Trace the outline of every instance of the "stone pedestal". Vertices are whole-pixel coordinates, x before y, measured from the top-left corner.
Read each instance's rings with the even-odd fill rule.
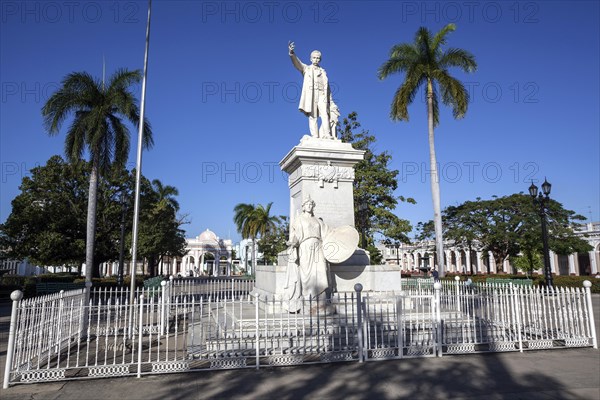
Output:
[[[339,140],[321,139],[304,136],[299,145],[294,147],[280,162],[281,169],[290,175],[288,180],[290,191],[290,225],[292,225],[295,217],[300,213],[303,197],[310,195],[316,204],[314,212],[315,216],[322,219],[329,226],[333,228],[345,225],[355,226],[354,215],[353,189],[354,175],[354,165],[364,159],[364,151],[354,149],[350,143],[344,143]]]
[[[330,283],[334,292],[354,292],[354,284],[362,283],[364,292],[399,292],[401,288],[401,271],[398,265],[370,265],[368,255],[361,249],[357,249],[354,255],[344,263],[338,264],[330,264]],[[286,281],[287,264],[281,262],[276,266],[267,266],[257,265],[256,270],[256,284],[254,293],[258,294],[264,299],[279,300],[283,298]]]
[[[291,150],[280,163],[281,169],[289,174],[290,202],[290,226],[294,223],[295,217],[301,213],[303,199],[310,196],[316,204],[314,211],[315,217],[320,218],[332,229],[348,225],[355,227],[354,212],[353,185],[355,176],[353,167],[364,158],[364,151],[354,149],[351,144],[342,142],[338,140],[320,139],[304,136],[298,145]],[[365,291],[373,292],[380,291],[400,291],[400,266],[371,266],[368,253],[361,249],[356,249],[351,257],[342,263],[329,263],[329,281],[331,292],[354,292],[354,283],[361,283]],[[256,266],[256,284],[254,292],[264,300],[284,300],[288,264],[287,252],[281,252],[277,266]],[[273,313],[282,311],[274,305],[266,311]]]

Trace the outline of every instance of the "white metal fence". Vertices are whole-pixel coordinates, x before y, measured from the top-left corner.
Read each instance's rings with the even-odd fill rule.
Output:
[[[458,282],[409,288],[400,293],[362,293],[357,284],[357,292],[333,294],[329,299],[310,299],[294,304],[278,300],[268,300],[249,294],[250,284],[223,280],[217,283],[201,282],[197,285],[177,281],[165,282],[159,290],[138,290],[132,304],[127,290],[92,290],[88,301],[84,290],[23,300],[21,292],[14,292],[4,385],[72,379],[150,374],[199,370],[246,368],[340,361],[368,361],[393,358],[440,356],[447,354],[597,346],[589,282],[583,288],[549,290],[508,285],[468,285]]]

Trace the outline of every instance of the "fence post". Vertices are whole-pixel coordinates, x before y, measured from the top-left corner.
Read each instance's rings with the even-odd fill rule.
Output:
[[[440,293],[442,288],[442,283],[438,281],[433,284],[434,290],[434,294],[435,298],[434,303],[435,311],[435,327],[436,325],[435,334],[435,344],[437,348],[437,356],[442,358],[442,329],[443,329],[441,321],[441,297]]]
[[[364,354],[363,350],[364,346],[363,341],[363,336],[362,313],[362,304],[361,293],[363,288],[362,284],[358,283],[354,285],[354,289],[357,295],[357,321],[358,329],[357,333],[358,339],[358,358],[360,363],[362,363],[364,359]]]
[[[87,333],[88,325],[89,320],[88,319],[89,314],[91,311],[91,301],[90,303],[91,296],[91,292],[92,282],[86,280],[85,285],[85,299],[83,311],[81,314],[81,321],[80,325],[81,329],[81,337],[85,337]]]
[[[167,321],[166,302],[167,304],[167,281],[162,280],[161,285],[161,289],[162,293],[161,300],[161,310],[160,329],[160,333],[161,335],[165,335],[165,328]]]
[[[260,366],[260,355],[259,346],[260,344],[259,337],[259,295],[257,292],[254,296],[255,296],[255,345],[256,369],[258,370]]]
[[[460,278],[459,276],[455,276],[455,284],[456,300],[455,298],[456,303],[457,311],[461,312],[460,300],[460,296],[459,292],[460,288]]]
[[[18,308],[23,297],[23,292],[16,290],[12,292],[10,297],[13,302],[12,307],[7,351],[6,356],[5,372],[3,384],[3,389],[7,389],[9,386],[9,381],[13,358],[15,349],[16,329]]]
[[[583,282],[584,289],[586,293],[586,300],[589,319],[590,328],[592,336],[592,340],[593,348],[596,349],[598,348],[597,334],[595,326],[595,322],[592,303],[591,290],[592,283],[588,279]]]
[[[519,350],[522,354],[523,350],[523,345],[521,324],[520,297],[520,290],[523,288],[517,288],[511,281],[509,284],[511,289],[513,302],[514,302],[513,312],[515,313],[515,319],[518,338]]]
[[[139,327],[138,334],[138,361],[137,378],[141,378],[142,356],[142,351],[143,329],[143,310],[144,296],[143,291],[139,298],[139,314],[138,316],[139,320],[138,329]]]
[[[60,290],[59,295],[58,309],[57,328],[57,335],[58,339],[54,346],[56,353],[60,352],[60,348],[62,339],[62,323],[64,304],[64,290]]]

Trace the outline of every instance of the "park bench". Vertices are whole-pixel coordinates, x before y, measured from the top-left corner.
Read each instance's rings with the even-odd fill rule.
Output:
[[[160,293],[161,289],[161,282],[164,280],[162,276],[159,276],[155,277],[144,280],[144,289],[148,290],[152,294],[156,294]]]
[[[401,282],[402,287],[406,289],[411,288],[417,288],[421,287],[423,288],[428,287],[432,287],[434,283],[434,279],[432,278],[403,278],[402,277]]]

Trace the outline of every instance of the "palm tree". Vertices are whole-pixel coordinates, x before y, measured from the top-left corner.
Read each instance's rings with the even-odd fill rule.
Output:
[[[164,185],[159,179],[154,179],[152,182],[152,186],[155,192],[158,197],[158,203],[167,205],[173,208],[175,212],[179,211],[179,204],[175,197],[179,195],[178,189],[176,187],[169,185]]]
[[[455,24],[449,24],[434,35],[425,27],[419,28],[412,43],[403,43],[393,46],[390,52],[390,58],[379,68],[378,75],[381,80],[395,73],[405,72],[405,80],[395,94],[392,102],[390,115],[393,120],[409,121],[408,105],[412,103],[420,87],[424,86],[427,101],[428,119],[428,135],[430,159],[432,200],[433,201],[437,256],[440,276],[444,276],[444,258],[439,186],[437,164],[434,143],[434,128],[439,124],[438,92],[441,91],[441,99],[444,104],[452,107],[454,119],[463,118],[468,108],[469,96],[462,83],[450,75],[448,71],[448,67],[457,67],[466,72],[472,72],[476,70],[477,66],[474,56],[470,53],[462,49],[452,48],[443,51],[442,47],[446,44],[446,37],[448,33],[456,29]]]
[[[65,155],[72,164],[82,159],[84,152],[88,153],[92,167],[89,184],[86,238],[86,281],[91,281],[92,276],[99,276],[98,265],[94,265],[94,245],[96,222],[98,178],[113,165],[123,166],[127,159],[130,143],[130,132],[122,120],[126,119],[135,125],[139,126],[139,110],[135,97],[130,90],[131,85],[141,80],[141,72],[121,69],[111,76],[107,85],[84,72],[71,73],[64,78],[59,89],[49,98],[42,109],[46,131],[52,136],[58,135],[62,124],[69,116],[73,115],[73,120],[66,133],[65,144]],[[144,121],[144,146],[147,150],[153,145],[152,133],[149,123]]]
[[[252,243],[251,257],[251,266],[255,266],[254,254],[255,240],[259,234],[261,237],[276,229],[277,225],[280,221],[279,217],[269,214],[273,203],[271,201],[267,206],[242,203],[237,204],[234,208],[234,221],[238,231],[244,239],[250,238]]]

